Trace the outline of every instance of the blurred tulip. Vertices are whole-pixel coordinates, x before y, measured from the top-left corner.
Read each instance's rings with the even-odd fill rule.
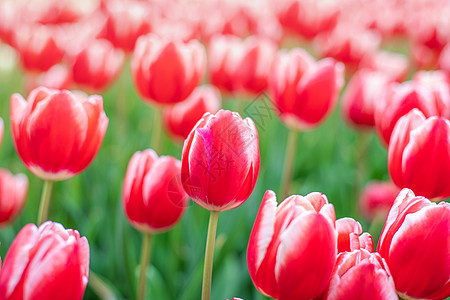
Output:
[[[242,60],[243,51],[242,46],[242,41],[238,38],[234,36],[224,35],[217,35],[212,38],[209,44],[208,51],[209,75],[211,84],[217,87],[223,92],[231,93],[236,92],[239,88],[239,83],[236,76]]]
[[[15,6],[15,2],[9,1],[0,1],[0,40],[7,44],[11,46],[13,45],[14,36],[14,32],[17,27],[18,17],[20,10],[16,4]]]
[[[101,146],[108,124],[108,119],[103,110],[103,101],[101,96],[87,96],[81,93],[72,93],[66,90],[59,91],[41,87],[32,91],[26,100],[19,94],[11,95],[10,114],[12,133],[15,146],[18,153],[23,162],[30,171],[37,176],[46,180],[62,180],[72,177],[81,172],[91,163]]]
[[[35,24],[37,25],[28,25],[20,26],[14,31],[13,44],[20,56],[23,67],[29,71],[38,71],[40,72],[49,70],[54,65],[61,61],[64,55],[64,50],[57,40],[56,30],[51,27]]]
[[[375,121],[374,117],[375,109],[375,105],[384,91],[388,87],[389,79],[382,73],[364,69],[356,72],[352,77],[346,88],[342,98],[341,112],[345,120],[351,125],[359,129],[369,129],[375,126]]]
[[[199,121],[206,112],[214,114],[221,108],[221,99],[220,92],[215,87],[207,85],[197,87],[197,88],[183,101],[165,109],[164,114],[164,121],[169,132],[177,139],[185,140],[198,121]]]
[[[124,211],[130,223],[137,229],[146,233],[154,233],[166,231],[179,222],[187,207],[188,202],[188,198],[181,184],[181,162],[170,156],[164,156],[158,157],[153,150],[148,149],[141,152],[139,151],[134,154],[129,163],[124,181],[122,198]]]
[[[361,224],[352,218],[345,217],[340,219],[336,220],[336,228],[338,235],[337,241],[338,253],[347,251],[351,251],[350,242],[350,233],[354,233],[358,235],[362,233],[362,229]]]
[[[282,120],[287,126],[297,130],[305,130],[317,127],[331,112],[336,104],[338,94],[343,85],[343,77],[344,69],[343,65],[331,59],[327,59],[321,60],[316,63],[308,53],[300,49],[295,49],[288,52],[280,52],[275,62],[271,77],[269,83],[269,88],[273,97],[274,104],[279,111]]]
[[[442,51],[439,58],[439,68],[445,71],[450,75],[450,42]]]
[[[250,236],[247,252],[247,262],[250,276],[256,288],[265,295],[277,299],[310,299],[318,297],[328,285],[335,261],[337,252],[337,233],[335,229],[335,214],[333,205],[328,203],[326,196],[320,193],[311,193],[306,196],[294,195],[287,198],[278,207],[275,193],[269,190],[265,193]]]
[[[242,119],[237,113],[221,109],[216,115],[206,113],[190,133],[184,144],[182,158],[182,180],[184,188],[191,198],[199,205],[211,211],[223,211],[235,208],[242,204],[250,195],[256,183],[260,165],[259,140],[256,128],[252,120],[248,118]]]
[[[199,42],[194,40],[186,43],[171,41],[160,38],[155,35],[151,34],[138,39],[133,55],[131,64],[134,81],[138,91],[145,100],[163,105],[166,104],[173,104],[184,100],[194,89],[200,82],[204,71],[205,55],[203,46]]]
[[[413,82],[418,85],[422,86],[430,91],[433,97],[433,102],[437,109],[436,115],[444,117],[448,119],[450,118],[450,75],[440,70],[435,71],[419,71],[414,74],[413,78]]]
[[[33,73],[27,73],[25,79],[25,90],[28,95],[32,90],[41,86],[52,89],[56,89],[60,90],[65,89],[70,89],[73,83],[72,74],[65,65],[60,64],[56,64],[47,71],[42,73],[37,76]]]
[[[117,78],[124,64],[124,54],[120,49],[115,49],[111,43],[106,40],[93,40],[86,47],[78,53],[74,59],[72,69],[74,82],[84,87],[89,91],[96,92],[101,92]]]
[[[89,247],[87,239],[79,234],[77,230],[65,229],[61,224],[48,221],[37,228],[34,224],[25,225],[15,238],[6,256],[0,276],[0,298],[7,300],[32,299],[57,299],[78,300],[82,299],[88,281],[89,269]]]
[[[423,113],[416,109],[413,110],[400,119],[395,126],[388,149],[388,165],[389,173],[393,181],[398,187],[402,188],[406,187],[411,189],[416,193],[423,195],[428,198],[445,198],[450,196],[450,186],[449,182],[450,174],[450,122],[447,118],[435,117],[426,118]]]
[[[404,55],[387,51],[377,51],[374,55],[370,56],[366,56],[361,62],[360,68],[366,68],[383,73],[386,77],[387,76],[390,80],[400,82],[404,80],[408,72],[409,68],[409,63],[408,58]]]
[[[374,220],[377,216],[384,216],[383,222],[394,201],[400,190],[391,182],[386,182],[372,181],[365,186],[360,195],[359,200],[359,205],[360,211],[362,215],[366,220],[370,221]]]
[[[28,178],[23,174],[14,175],[6,169],[0,169],[0,226],[4,226],[12,223],[18,217],[22,210],[25,204],[28,191]]]
[[[390,211],[378,244],[378,251],[388,264],[391,273],[398,293],[403,299],[444,299],[450,296],[450,287],[449,283],[450,273],[450,204],[445,202],[436,204],[421,196],[415,196],[410,189],[403,189],[396,199]]]

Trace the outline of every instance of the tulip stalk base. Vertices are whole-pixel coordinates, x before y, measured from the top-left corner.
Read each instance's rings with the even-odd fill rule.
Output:
[[[206,247],[205,253],[204,268],[203,276],[202,293],[202,300],[209,300],[211,292],[211,281],[212,277],[213,261],[215,241],[218,220],[219,212],[217,211],[210,211],[210,215],[208,229]]]
[[[286,198],[289,193],[290,185],[292,178],[294,158],[299,132],[298,132],[290,128],[288,135],[286,148],[285,157],[284,173],[282,178],[281,187],[281,194],[282,198]]]
[[[144,236],[141,253],[140,272],[139,278],[138,289],[137,300],[144,300],[145,298],[146,280],[146,275],[147,267],[149,263],[150,259],[151,249],[152,234],[146,233]]]
[[[49,180],[45,180],[42,193],[41,198],[38,217],[37,224],[39,225],[46,221],[48,218],[48,213],[50,202],[53,186],[54,182]]]

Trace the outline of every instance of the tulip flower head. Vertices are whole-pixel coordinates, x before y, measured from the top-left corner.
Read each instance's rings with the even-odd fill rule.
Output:
[[[372,181],[365,186],[362,191],[358,200],[359,204],[360,211],[362,215],[366,220],[371,221],[380,216],[386,217],[388,212],[392,205],[400,190],[399,188],[395,186],[392,182],[384,182]]]
[[[75,93],[65,90],[55,90],[39,87],[31,92],[26,100],[19,94],[11,95],[10,115],[13,139],[18,154],[30,172],[43,179],[52,181],[70,178],[81,172],[92,162],[102,143],[108,124],[108,119],[103,110],[103,102],[102,97],[97,95],[88,97],[81,93]]]
[[[256,128],[252,120],[248,118],[242,119],[238,113],[221,110],[214,115],[207,112],[190,133],[184,144],[182,158],[182,180],[184,188],[191,198],[199,205],[209,210],[216,211],[225,211],[239,206],[249,197],[256,183],[260,165],[259,140]]]
[[[64,228],[61,224],[48,221],[38,227],[32,223],[23,227],[14,240],[7,253],[0,275],[0,298],[7,300],[30,299],[56,299],[81,300],[83,296],[88,280],[89,270],[89,245],[86,237],[80,237],[78,231]]]
[[[23,174],[14,175],[6,169],[0,169],[0,227],[2,227],[12,223],[21,212],[25,204],[28,191],[28,178]]]
[[[335,215],[333,205],[328,203],[326,196],[320,193],[311,193],[306,196],[293,195],[284,200],[278,207],[275,192],[269,190],[265,193],[250,236],[247,253],[247,262],[250,276],[256,288],[262,293],[276,299],[311,299],[320,296],[328,285],[335,261],[337,252],[337,233],[335,227]]]
[[[129,163],[125,177],[122,196],[124,212],[132,225],[139,230],[148,233],[153,233],[167,231],[178,223],[182,217],[187,207],[188,201],[188,197],[181,184],[180,176],[181,172],[181,162],[170,156],[164,156],[158,157],[153,150],[148,149],[141,152],[139,151],[134,154]]]
[[[393,278],[398,294],[405,299],[444,299],[450,296],[450,287],[449,283],[450,273],[450,204],[445,202],[436,204],[421,196],[415,196],[410,189],[403,189],[396,199],[390,211],[378,244],[378,253],[386,260]]]
[[[351,218],[346,217],[336,220],[336,228],[338,235],[338,241],[337,239],[338,247],[338,253],[351,250],[350,243],[350,234],[354,233],[358,235],[362,233],[362,228],[361,224],[357,221]]]

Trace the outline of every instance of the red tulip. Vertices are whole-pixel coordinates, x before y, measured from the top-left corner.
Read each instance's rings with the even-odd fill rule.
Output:
[[[138,230],[148,233],[153,233],[167,231],[178,223],[186,210],[188,202],[188,198],[181,184],[181,165],[179,161],[170,156],[164,156],[158,157],[153,150],[148,149],[141,152],[139,151],[134,154],[129,163],[125,177],[124,182],[122,199],[124,211],[130,223]]]
[[[354,233],[358,235],[362,233],[362,228],[360,223],[355,220],[347,217],[336,220],[336,228],[338,235],[337,244],[338,249],[338,253],[347,251],[351,251],[350,242],[350,233]]]
[[[372,181],[365,186],[360,195],[359,199],[359,203],[360,211],[362,215],[366,220],[371,221],[380,215],[386,216],[400,190],[393,183],[389,182],[384,182]]]
[[[326,196],[320,193],[311,193],[304,197],[299,195],[290,196],[277,206],[276,196],[274,192],[269,190],[265,193],[250,236],[247,254],[247,262],[250,276],[256,288],[262,293],[273,298],[282,300],[287,299],[310,299],[319,297],[328,285],[335,261],[337,252],[337,234],[335,228],[335,215],[333,205],[329,204]]]
[[[403,189],[396,199],[390,211],[378,244],[378,251],[386,261],[392,274],[396,288],[400,296],[405,299],[444,299],[450,296],[450,233],[450,204],[445,202],[439,204],[433,203],[421,196],[415,196],[411,190]]]
[[[193,40],[188,43],[169,41],[151,34],[138,39],[131,63],[133,77],[138,91],[145,100],[152,101],[161,104],[173,104],[184,100],[194,89],[199,84],[203,74],[205,57],[203,46],[197,41]]]
[[[269,82],[269,86],[276,109],[280,111],[281,118],[286,125],[298,130],[302,129],[304,130],[316,127],[330,114],[336,104],[338,94],[343,85],[343,76],[344,70],[343,65],[331,59],[324,59],[316,63],[308,53],[300,49],[295,49],[288,52],[280,52],[275,62],[271,77]]]
[[[252,120],[248,118],[242,119],[238,113],[224,110],[220,110],[216,115],[206,113],[190,133],[184,144],[182,158],[182,180],[184,188],[191,198],[199,205],[211,211],[223,211],[235,208],[242,204],[250,195],[256,183],[260,165],[259,140],[256,128]]]
[[[221,108],[221,99],[220,92],[213,86],[206,85],[204,86],[199,86],[183,101],[167,108],[164,112],[164,121],[169,131],[175,138],[185,140],[189,134],[196,124],[206,112],[214,114]]]
[[[420,71],[415,73],[413,77],[413,82],[429,90],[432,94],[434,103],[436,107],[438,116],[446,117],[448,120],[450,117],[450,75],[440,70],[435,71]]]
[[[57,299],[78,300],[82,299],[88,281],[89,267],[89,247],[87,239],[79,234],[76,230],[66,229],[60,224],[47,221],[38,228],[33,224],[29,224],[23,227],[13,242],[6,256],[0,276],[0,298],[7,300],[23,300]]]
[[[360,70],[353,75],[347,86],[342,98],[342,102],[341,111],[346,121],[351,125],[362,129],[366,129],[374,127],[375,123],[374,115],[375,111],[375,105],[382,94],[382,91],[386,89],[389,82],[387,76],[382,73],[366,70]]]
[[[211,84],[217,87],[223,92],[233,93],[239,89],[240,84],[236,76],[237,72],[238,72],[243,53],[242,42],[237,36],[217,35],[212,38],[209,44],[208,50],[209,74]]]
[[[450,196],[450,187],[449,183],[450,173],[450,120],[440,117],[431,117],[427,119],[419,110],[414,109],[398,121],[394,129],[388,151],[388,167],[390,175],[393,181],[398,187],[402,188],[406,187],[411,189],[416,193],[421,194],[429,198],[445,198]]]
[[[21,26],[16,30],[14,32],[13,44],[19,54],[23,66],[26,70],[33,71],[46,71],[62,60],[64,54],[64,50],[58,42],[56,38],[57,34],[56,30],[52,27],[48,27],[43,25],[36,25],[27,25]]]
[[[92,161],[99,150],[108,125],[108,119],[103,110],[103,99],[97,95],[88,97],[81,93],[75,94],[65,90],[60,91],[41,87],[31,91],[27,101],[19,94],[11,95],[10,115],[13,139],[17,151],[20,157],[29,170],[37,176],[46,180],[63,180],[71,177],[83,171]]]
[[[25,79],[25,90],[28,95],[32,90],[41,86],[52,89],[56,89],[60,90],[65,89],[70,89],[73,84],[72,74],[67,67],[61,64],[56,64],[47,71],[42,73],[37,76],[33,73],[27,73]]]
[[[124,54],[121,50],[115,49],[111,43],[106,40],[93,40],[86,47],[78,53],[74,59],[72,69],[74,82],[84,87],[89,91],[100,92],[106,88],[112,81],[116,79],[119,74],[124,63]]]
[[[8,170],[4,169],[0,169],[0,226],[4,226],[12,223],[21,212],[25,204],[28,190],[28,181],[27,177],[23,174],[13,175]]]

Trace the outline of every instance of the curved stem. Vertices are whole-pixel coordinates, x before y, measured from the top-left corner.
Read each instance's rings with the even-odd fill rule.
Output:
[[[140,274],[138,288],[137,300],[143,300],[145,299],[146,277],[146,271],[150,260],[151,246],[152,235],[148,233],[144,234],[143,233],[144,237],[141,252]]]
[[[153,123],[152,132],[152,138],[151,145],[154,151],[159,155],[162,153],[160,153],[161,147],[162,127],[162,113],[161,108],[157,107],[153,107],[154,113]]]
[[[204,268],[203,276],[202,293],[202,300],[209,300],[211,292],[211,283],[213,263],[214,249],[216,233],[219,213],[218,211],[210,211],[210,215],[208,229],[206,247],[205,253]]]
[[[282,178],[281,187],[281,195],[282,199],[288,196],[289,192],[290,185],[292,178],[293,167],[294,161],[294,157],[297,143],[299,132],[293,129],[289,129],[286,148],[285,157],[284,173]]]
[[[89,276],[89,280],[88,284],[91,289],[95,292],[100,299],[109,300],[116,300],[117,298],[113,291],[110,288],[98,275],[91,270],[90,269]]]
[[[48,213],[50,202],[52,191],[54,181],[46,180],[45,179],[40,203],[38,218],[37,223],[39,225],[46,221],[48,217]]]

